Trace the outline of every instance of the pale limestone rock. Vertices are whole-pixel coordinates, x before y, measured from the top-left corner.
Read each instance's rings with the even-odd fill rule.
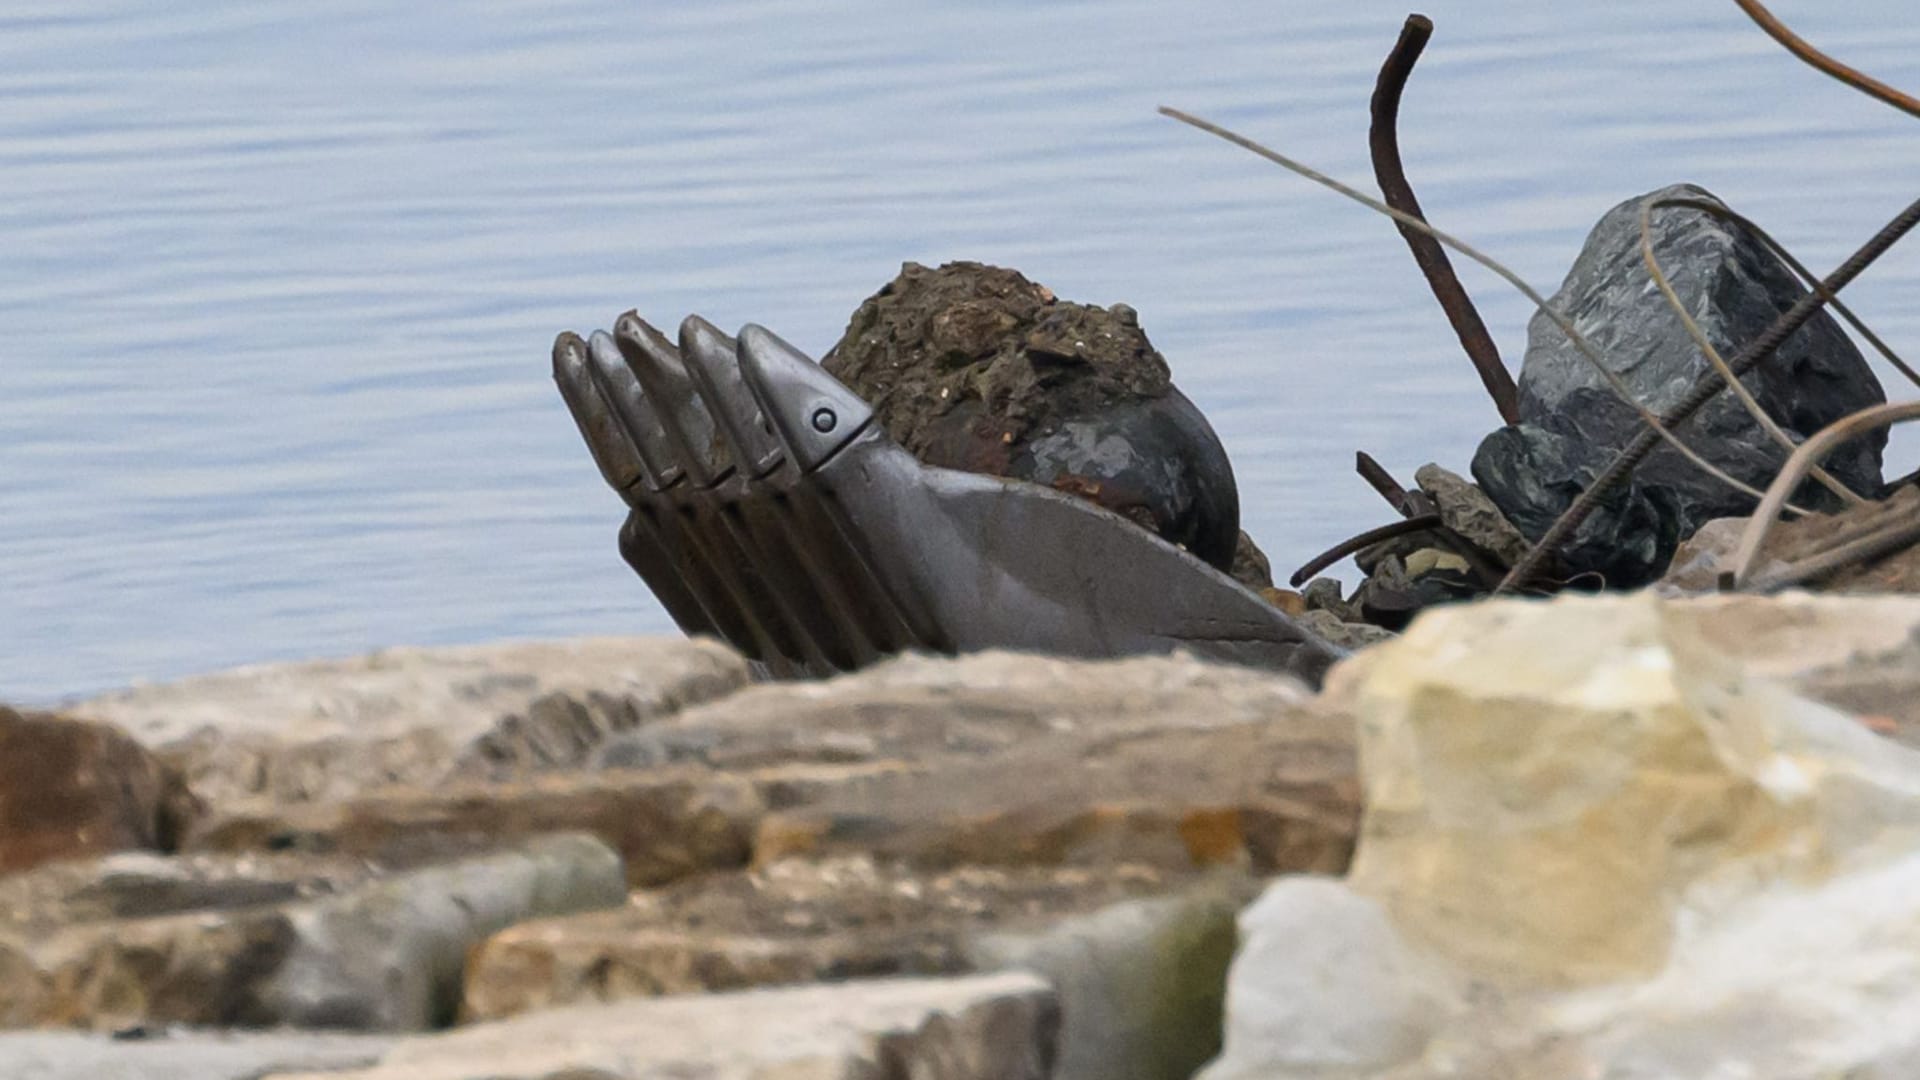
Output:
[[[1920,595],[1838,595],[1791,592],[1769,597],[1734,594],[1712,594],[1665,607],[1667,617],[1690,626],[1717,650],[1737,659],[1746,673],[1785,683],[1800,694],[1863,717],[1884,733],[1907,745],[1920,745]]]
[[[1752,671],[1844,667],[1853,648],[1819,638],[1791,647],[1804,628],[1856,618],[1852,644],[1904,649],[1910,623],[1880,603],[1845,600],[1810,611],[1805,598],[1674,601],[1647,595],[1457,606],[1426,614],[1402,637],[1335,670],[1329,695],[1358,711],[1368,812],[1348,885],[1280,883],[1242,919],[1244,947],[1230,977],[1227,1049],[1205,1078],[1424,1080],[1708,1077],[1907,1077],[1920,1062],[1920,925],[1920,756]]]
[[[1123,735],[1084,733],[1033,741],[1016,751],[973,760],[946,761],[918,772],[891,772],[823,788],[806,804],[767,814],[754,837],[755,860],[865,853],[930,869],[974,865],[1150,866],[1171,873],[1211,868],[1340,872],[1350,860],[1359,807],[1349,720],[1322,710],[1299,710],[1258,722]]]
[[[467,965],[462,1021],[486,1020],[585,1001],[720,991],[844,978],[968,973],[984,967],[973,948],[984,933],[1004,932],[1017,941],[1065,917],[1092,912],[1123,900],[1181,891],[1192,883],[1145,867],[1075,868],[1001,868],[972,866],[925,873],[862,855],[818,860],[785,860],[751,871],[703,875],[657,889],[638,891],[620,908],[531,921],[509,927],[475,949]],[[986,969],[1009,965],[987,960]]]
[[[1052,992],[1035,975],[1013,973],[946,980],[869,980],[822,986],[642,1000],[556,1009],[404,1041],[373,1067],[354,1071],[279,1075],[271,1080],[546,1080],[561,1076],[616,1080],[1045,1080],[1051,1076],[1059,1015]]]
[[[1366,812],[1352,883],[1387,904],[1402,929],[1476,969],[1562,984],[1649,974],[1665,963],[1681,896],[1708,875],[1748,866],[1769,872],[1815,873],[1884,823],[1915,818],[1920,787],[1904,752],[1847,719],[1740,676],[1737,662],[1714,649],[1694,620],[1672,614],[1677,603],[1646,595],[1558,599],[1553,604],[1493,603],[1450,609],[1419,620],[1400,641],[1360,656],[1339,677],[1360,721]]]
[[[964,868],[932,874],[852,856],[815,862],[790,860],[748,873],[709,876],[634,895],[624,908],[522,923],[499,933],[475,950],[469,962],[462,1016],[468,1023],[583,1001],[733,990],[748,987],[883,976],[1029,970],[1044,976],[1058,991],[1064,1019],[1055,1080],[1184,1080],[1217,1051],[1225,968],[1234,943],[1234,913],[1251,891],[1254,879],[1235,874],[1196,882],[1145,868]]]
[[[434,784],[453,774],[484,775],[579,762],[607,736],[730,692],[749,681],[746,661],[721,644],[703,639],[643,637],[586,639],[446,648],[395,648],[349,659],[252,666],[160,684],[139,686],[72,704],[75,714],[113,722],[184,767],[193,790],[213,801],[257,794],[290,801],[342,797],[384,784]]]

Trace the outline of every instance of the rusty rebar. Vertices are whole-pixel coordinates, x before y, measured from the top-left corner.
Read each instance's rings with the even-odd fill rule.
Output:
[[[1505,424],[1519,423],[1517,387],[1485,325],[1456,274],[1441,244],[1429,234],[1395,221],[1397,227]],[[1409,14],[1398,39],[1379,72],[1372,97],[1369,145],[1375,176],[1387,205],[1423,222],[1424,214],[1404,171],[1397,140],[1397,116],[1404,86],[1433,31],[1433,22],[1422,14]]]
[[[1160,106],[1159,113],[1225,140],[1302,176],[1403,225],[1428,234],[1443,245],[1481,264],[1526,297],[1575,347],[1587,363],[1656,436],[1665,441],[1693,465],[1732,488],[1758,500],[1762,492],[1725,472],[1670,432],[1659,416],[1641,403],[1617,373],[1607,365],[1565,314],[1553,308],[1543,296],[1506,266],[1466,242],[1359,191],[1346,184],[1236,132],[1172,107]]]
[[[1508,593],[1523,584],[1596,509],[1600,499],[1636,468],[1653,450],[1665,430],[1669,439],[1675,426],[1685,422],[1726,387],[1716,371],[1699,377],[1683,399],[1662,419],[1659,427],[1641,431],[1599,476],[1579,495],[1503,579],[1497,591]],[[1822,282],[1823,288],[1806,293],[1727,364],[1737,379],[1756,366],[1824,307],[1827,299],[1839,292],[1920,221],[1920,200],[1915,200]]]
[[[1801,481],[1809,468],[1842,443],[1873,430],[1920,417],[1920,401],[1875,405],[1859,410],[1829,425],[1808,439],[1789,457],[1751,517],[1733,553],[1729,569],[1721,578],[1722,585],[1737,589],[1746,583],[1750,568],[1787,496]]]
[[[1405,516],[1410,516],[1409,502],[1410,492],[1395,479],[1380,463],[1365,451],[1357,451],[1356,456],[1356,472],[1398,512]]]
[[[1382,541],[1443,526],[1443,521],[1437,512],[1412,517],[1367,531],[1345,540],[1303,564],[1288,580],[1297,589],[1320,572],[1345,557]]]
[[[1920,513],[1910,511],[1868,528],[1851,532],[1809,556],[1748,579],[1742,588],[1747,592],[1767,593],[1821,580],[1848,569],[1868,565],[1878,559],[1910,547],[1920,539]]]
[[[1828,56],[1795,34],[1757,0],[1733,0],[1759,26],[1792,54],[1816,69],[1859,91],[1913,116],[1920,117],[1920,100],[1854,69]]]
[[[1796,447],[1794,440],[1784,431],[1728,366],[1726,361],[1681,300],[1655,254],[1652,243],[1652,211],[1676,201],[1651,197],[1642,200],[1639,210],[1639,231],[1638,246],[1645,268],[1671,310],[1695,345],[1757,425],[1789,456]],[[1844,502],[1854,505],[1865,503],[1865,498],[1816,465],[1810,470],[1813,477]]]

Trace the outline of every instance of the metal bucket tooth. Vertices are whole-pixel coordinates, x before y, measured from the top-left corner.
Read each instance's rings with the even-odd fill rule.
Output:
[[[553,373],[560,392],[602,476],[613,490],[625,497],[630,489],[648,479],[646,468],[628,431],[615,414],[593,376],[586,342],[570,331],[558,335],[552,350]]]
[[[854,628],[849,635],[860,651],[882,654],[935,647],[936,635],[916,631],[907,609],[889,590],[832,502],[832,496],[812,474],[872,425],[871,407],[803,353],[763,327],[749,323],[738,336],[738,371],[798,475],[785,508],[792,517],[794,542],[833,609],[836,620]]]
[[[634,508],[620,538],[621,555],[639,574],[681,628],[688,633],[737,636],[747,629],[737,617],[729,617],[726,606],[701,588],[703,569],[675,558],[675,550],[685,547],[644,524],[645,507],[658,502],[659,475],[640,454],[632,426],[610,402],[606,385],[596,373],[588,343],[570,332],[558,336],[553,351],[554,374],[564,399],[605,480]]]
[[[720,439],[722,452],[737,466],[731,481],[710,490],[707,504],[749,559],[754,577],[765,590],[762,594],[791,633],[789,657],[809,672],[820,674],[853,669],[877,658],[878,652],[841,611],[831,583],[807,557],[806,546],[786,508],[782,490],[797,474],[788,465],[783,447],[753,394],[742,380],[735,341],[701,318],[691,315],[681,324],[679,353]]]
[[[795,593],[778,558],[770,556],[755,527],[737,504],[746,495],[750,456],[734,452],[728,430],[727,400],[707,391],[708,373],[631,311],[620,318],[610,339],[631,379],[643,389],[641,398],[650,404],[653,435],[682,467],[688,482],[663,493],[670,508],[653,523],[662,536],[678,539],[681,560],[707,572],[707,584],[729,603],[731,620],[746,630],[751,647],[743,649],[781,675],[834,670],[824,651],[810,637],[807,605]]]
[[[607,333],[595,331],[588,343],[588,372],[642,466],[642,479],[648,489],[656,492],[670,488],[681,481],[685,471],[674,448],[664,434],[658,410],[644,387],[636,378],[613,339]]]
[[[733,464],[720,445],[714,423],[676,346],[630,310],[616,321],[613,339],[630,370],[655,404],[658,428],[693,484],[704,489],[726,481]]]
[[[577,337],[556,344],[556,371],[578,424],[593,431],[597,453],[605,453],[614,470],[608,479],[622,485],[620,491],[634,511],[621,535],[621,554],[659,596],[679,625],[707,625],[740,644],[744,651],[776,652],[772,637],[757,625],[748,602],[728,585],[723,568],[738,560],[730,555],[717,559],[678,515],[668,492],[684,486],[685,468],[664,430],[661,414],[612,339],[598,332],[581,353]]]
[[[679,332],[681,359],[715,422],[714,429],[734,462],[753,478],[765,476],[779,467],[785,459],[784,450],[757,400],[743,381],[735,340],[695,314],[682,321]]]
[[[873,408],[811,359],[767,329],[751,323],[742,329],[738,342],[738,371],[786,452],[803,472],[812,473],[845,447],[872,422]]]

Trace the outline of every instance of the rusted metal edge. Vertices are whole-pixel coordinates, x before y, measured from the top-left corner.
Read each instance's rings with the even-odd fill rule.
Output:
[[[1873,430],[1920,417],[1920,401],[1876,405],[1860,410],[1829,425],[1804,442],[1789,458],[1778,474],[1755,511],[1734,550],[1729,569],[1720,576],[1722,588],[1738,589],[1747,584],[1750,568],[1788,495],[1804,478],[1809,468],[1840,444]]]
[[[1396,222],[1398,228],[1505,424],[1519,422],[1517,387],[1484,323],[1454,271],[1442,246],[1430,235]],[[1424,222],[1424,214],[1405,174],[1397,140],[1397,117],[1404,85],[1432,33],[1433,23],[1425,15],[1409,14],[1395,46],[1380,70],[1371,102],[1369,145],[1375,176],[1387,205]]]
[[[1920,117],[1920,100],[1829,57],[1793,32],[1757,0],[1735,0],[1736,4],[1762,29],[1795,56],[1820,71],[1860,92],[1916,117]]]
[[[1344,558],[1376,543],[1403,535],[1443,527],[1443,521],[1437,512],[1412,517],[1367,531],[1345,540],[1303,564],[1288,581],[1296,589],[1323,570]]]

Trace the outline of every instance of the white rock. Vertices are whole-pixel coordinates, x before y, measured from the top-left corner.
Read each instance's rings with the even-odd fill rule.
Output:
[[[1451,989],[1433,964],[1408,949],[1377,903],[1328,878],[1290,877],[1278,880],[1240,916],[1240,946],[1229,978],[1224,1053],[1198,1080],[1257,1080],[1280,1068],[1314,1076],[1321,1070],[1381,1069],[1417,1057],[1447,1016]]]

